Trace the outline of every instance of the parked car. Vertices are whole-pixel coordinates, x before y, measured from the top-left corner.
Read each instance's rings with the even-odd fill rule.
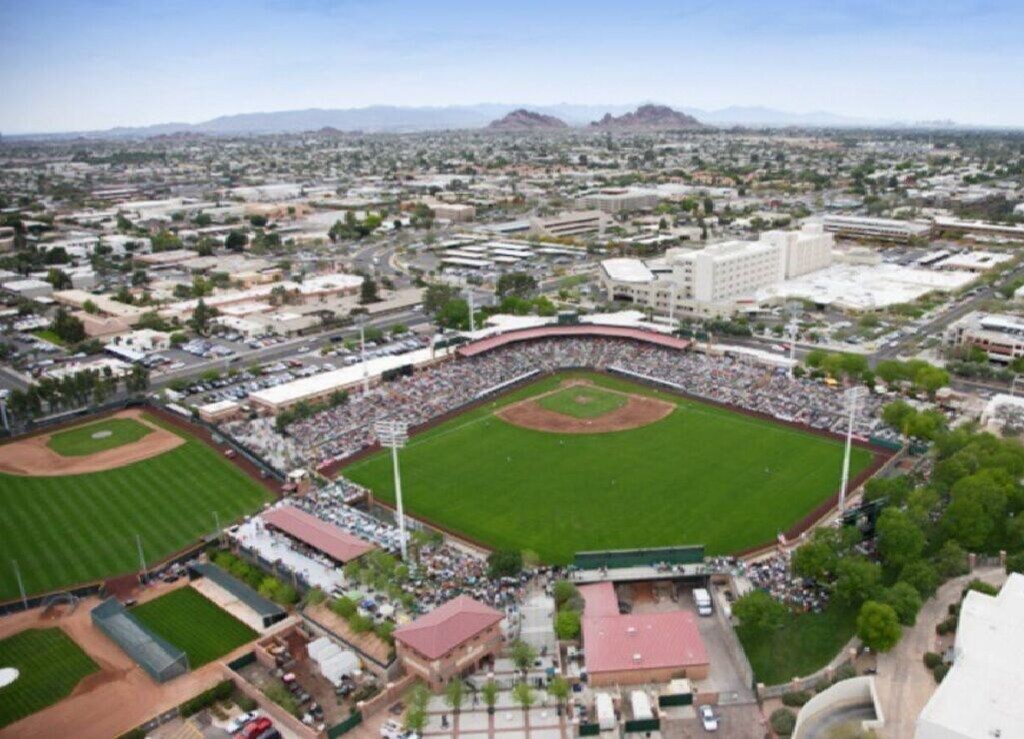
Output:
[[[700,706],[699,711],[700,717],[704,730],[710,732],[714,732],[718,730],[719,724],[718,717],[715,715],[711,706],[705,704]]]
[[[241,714],[227,724],[227,731],[232,734],[236,734],[244,727],[251,722],[255,721],[258,717],[258,714],[254,711]]]
[[[272,728],[272,723],[268,717],[260,717],[245,726],[245,727],[240,735],[241,739],[255,739]]]

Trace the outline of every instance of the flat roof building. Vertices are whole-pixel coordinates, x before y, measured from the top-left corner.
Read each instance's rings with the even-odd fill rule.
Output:
[[[892,241],[906,243],[915,240],[929,240],[933,234],[933,227],[931,223],[859,216],[826,215],[822,222],[825,231],[838,234],[845,237]]]
[[[1019,695],[1024,680],[1024,574],[1010,574],[997,597],[970,590],[961,605],[954,649],[954,663],[917,719],[915,739],[1021,739],[1024,735],[1024,703]]]

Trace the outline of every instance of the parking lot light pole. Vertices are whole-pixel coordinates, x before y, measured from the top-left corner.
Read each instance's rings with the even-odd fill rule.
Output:
[[[403,561],[407,561],[407,542],[399,463],[398,458],[398,449],[404,446],[408,438],[408,432],[407,423],[399,420],[386,419],[376,422],[375,427],[375,432],[381,446],[391,449],[393,468],[401,553]]]
[[[856,414],[857,401],[864,390],[862,386],[855,386],[846,391],[846,395],[849,411],[848,429],[845,446],[841,485],[838,509],[840,514],[845,512],[846,499],[848,495],[849,473],[853,433]]]

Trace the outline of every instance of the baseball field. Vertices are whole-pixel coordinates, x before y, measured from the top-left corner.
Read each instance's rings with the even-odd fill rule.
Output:
[[[400,453],[405,511],[491,547],[533,551],[546,563],[567,563],[577,551],[704,543],[710,555],[731,553],[769,542],[805,517],[839,488],[843,446],[836,440],[598,373],[569,373],[546,378],[414,436]],[[341,474],[372,489],[383,501],[394,501],[390,457],[379,453],[350,464]],[[853,449],[851,477],[868,467],[872,458],[869,450]]]
[[[214,511],[222,524],[258,509],[270,497],[268,491],[213,449],[192,436],[145,413],[130,411],[125,414],[127,425],[108,421],[87,423],[52,435],[35,437],[0,446],[0,601],[19,596],[12,560],[17,562],[27,594],[44,592],[139,569],[138,535],[147,562],[154,562],[190,544],[215,529]]]

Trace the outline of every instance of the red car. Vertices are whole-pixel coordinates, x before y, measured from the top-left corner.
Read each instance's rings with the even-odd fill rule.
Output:
[[[243,739],[254,739],[272,727],[272,723],[270,719],[266,717],[260,717],[246,726],[239,736]]]

